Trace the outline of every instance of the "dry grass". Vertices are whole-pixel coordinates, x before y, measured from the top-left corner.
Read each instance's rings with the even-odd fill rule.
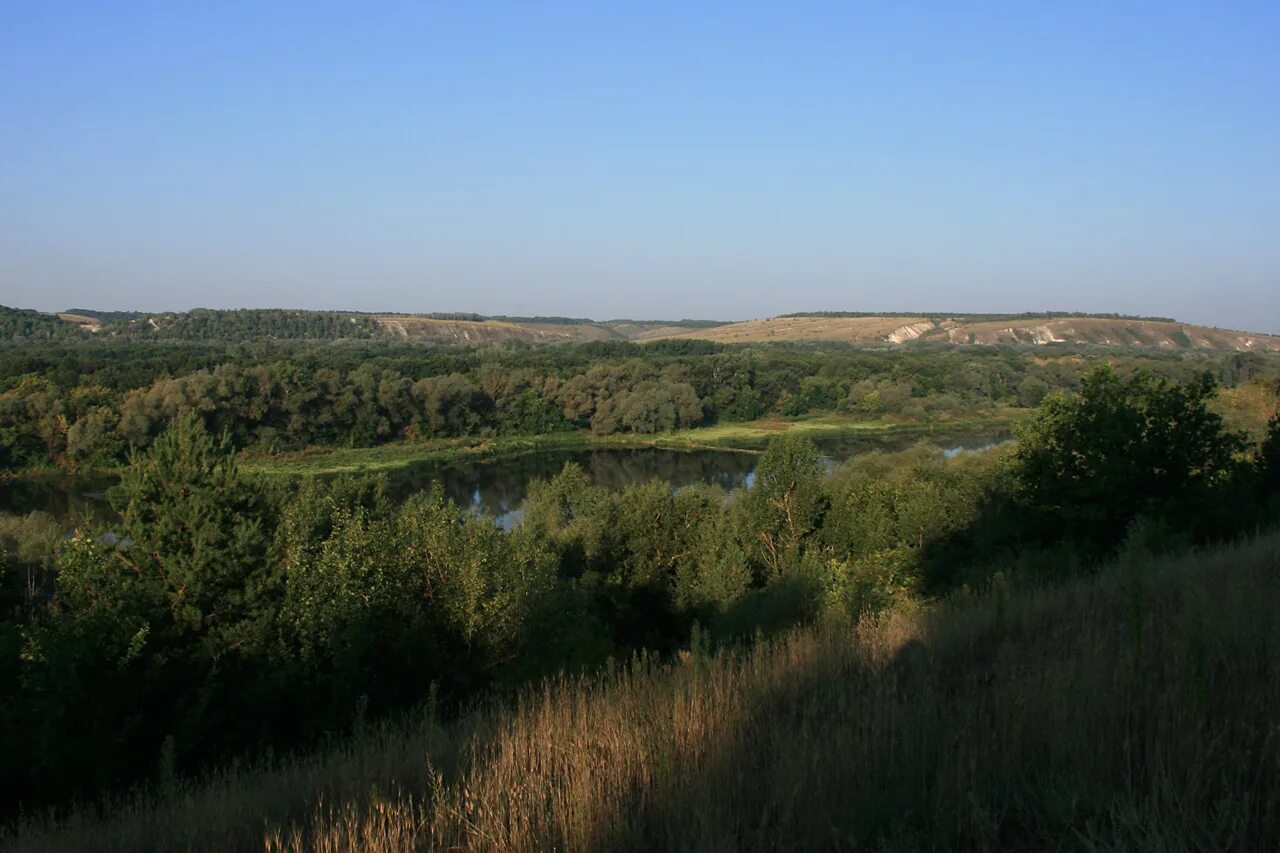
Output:
[[[662,338],[689,338],[710,340],[726,343],[743,343],[781,341],[822,341],[867,342],[884,340],[897,329],[922,321],[920,316],[884,317],[869,316],[865,317],[781,317],[753,320],[713,327],[667,331],[658,330],[641,335],[637,339],[648,340]]]
[[[1227,351],[1280,351],[1280,336],[1220,329],[1195,325],[1160,321],[1085,317],[1061,318],[1032,318],[1008,321],[963,322],[948,330],[947,338],[953,342],[971,341],[978,344],[1063,342],[1079,344],[1094,344],[1127,347],[1151,347],[1170,350],[1191,348]]]
[[[916,339],[955,343],[998,344],[1058,342],[1169,349],[1196,348],[1247,351],[1280,351],[1280,336],[1242,332],[1160,321],[1081,317],[1031,317],[1014,320],[970,321],[962,319],[935,324],[925,317],[905,315],[896,317],[782,317],[747,321],[705,329],[657,330],[638,336],[642,339],[671,338],[695,338],[730,343],[744,343],[778,341],[899,342]]]
[[[993,591],[853,625],[833,622],[746,650],[690,656],[672,666],[645,660],[597,677],[565,678],[523,695],[515,707],[482,709],[447,730],[428,723],[371,735],[362,742],[268,774],[230,774],[165,801],[131,803],[101,824],[83,820],[56,828],[28,825],[13,843],[14,850],[177,848],[299,850],[922,849],[1259,850],[1280,848],[1280,536],[1272,535],[1232,549],[1155,565],[1137,562],[1088,580],[1048,589],[1011,590],[999,580]]]

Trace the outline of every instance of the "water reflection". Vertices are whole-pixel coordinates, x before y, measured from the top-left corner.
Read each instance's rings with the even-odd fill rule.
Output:
[[[756,455],[726,451],[681,451],[644,448],[640,449],[607,449],[536,453],[507,459],[442,466],[415,466],[393,474],[391,483],[393,495],[402,498],[440,483],[446,497],[474,512],[493,516],[504,528],[518,523],[521,505],[533,480],[554,478],[568,462],[582,467],[592,483],[613,490],[620,490],[630,485],[660,478],[677,488],[700,483],[719,486],[727,490],[748,485],[757,460]]]
[[[88,519],[100,521],[110,516],[111,512],[105,492],[115,481],[115,477],[94,475],[40,474],[29,477],[0,481],[0,512],[11,514],[23,514],[38,510],[46,512],[60,519]]]
[[[568,462],[583,467],[592,483],[614,490],[660,478],[677,488],[702,483],[729,490],[751,486],[758,455],[720,450],[679,451],[650,448],[542,452],[482,462],[411,466],[391,474],[391,493],[399,499],[439,483],[448,499],[477,513],[487,514],[507,528],[517,523],[530,481],[556,476]],[[105,493],[113,478],[54,475],[0,482],[0,511],[17,514],[41,509],[60,518],[90,518],[99,521],[111,516]],[[923,441],[942,448],[947,457],[990,449],[1010,438],[1003,434],[914,436],[898,438],[841,438],[816,440],[828,468],[845,459],[874,451],[901,451]]]

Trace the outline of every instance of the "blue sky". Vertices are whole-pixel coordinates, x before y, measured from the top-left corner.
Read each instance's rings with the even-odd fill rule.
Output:
[[[42,308],[165,309],[260,306],[592,316],[742,318],[799,310],[1078,310],[1160,314],[1229,327],[1280,332],[1280,3],[512,3],[0,3],[0,303]]]

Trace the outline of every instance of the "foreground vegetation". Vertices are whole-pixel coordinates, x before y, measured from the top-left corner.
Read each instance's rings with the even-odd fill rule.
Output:
[[[443,726],[433,714],[367,730],[330,750],[262,769],[233,770],[117,804],[104,819],[84,810],[53,826],[30,820],[7,839],[10,850],[338,850],[881,849],[1262,850],[1280,846],[1280,743],[1274,735],[1280,696],[1280,638],[1273,626],[1280,599],[1280,536],[1270,534],[1230,548],[1160,560],[1135,548],[1095,577],[1043,586],[999,575],[988,591],[860,619],[828,618],[816,627],[753,645],[711,652],[696,642],[672,663],[643,656],[594,676],[565,676],[521,693],[515,704],[488,703]]]
[[[195,411],[185,413],[127,467],[111,498],[118,516],[103,526],[85,525],[68,539],[60,523],[40,515],[3,519],[0,530],[0,792],[11,813],[105,795],[133,784],[163,788],[239,757],[306,750],[428,702],[450,717],[483,695],[503,694],[557,673],[588,672],[644,652],[668,660],[683,648],[733,645],[827,619],[857,620],[966,588],[986,588],[997,571],[1020,582],[1083,573],[1123,552],[1162,554],[1232,539],[1276,520],[1280,487],[1280,418],[1273,417],[1260,444],[1228,430],[1209,406],[1217,397],[1211,376],[1181,384],[1099,368],[1084,376],[1080,394],[1049,396],[1012,450],[949,460],[928,447],[895,456],[869,453],[828,473],[810,440],[784,431],[760,458],[751,488],[727,494],[711,486],[675,490],[660,480],[609,493],[574,466],[530,486],[521,524],[509,532],[446,501],[438,489],[395,502],[380,478],[286,481],[244,477],[229,439],[212,437]]]

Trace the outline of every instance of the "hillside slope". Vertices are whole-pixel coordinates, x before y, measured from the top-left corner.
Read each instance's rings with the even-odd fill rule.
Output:
[[[526,324],[486,319],[482,320],[462,320],[440,319],[419,315],[377,315],[375,319],[384,331],[395,337],[439,343],[450,343],[476,345],[487,345],[519,340],[531,343],[546,343],[570,341],[614,340],[623,338],[597,325],[575,324],[571,325],[541,324]]]
[[[507,341],[518,340],[531,344],[546,343],[643,339],[647,337],[677,336],[679,332],[688,330],[689,326],[676,323],[621,320],[600,322],[590,321],[561,322],[477,317],[473,319],[444,318],[426,315],[382,314],[374,317],[384,330],[393,336],[426,342],[480,345],[500,344]]]
[[[647,332],[637,339],[692,338],[731,343],[783,341],[824,341],[865,343],[878,342],[899,344],[914,340],[976,345],[1066,343],[1168,349],[1196,349],[1280,352],[1280,336],[1226,330],[1161,320],[1073,316],[1035,316],[996,320],[914,315],[887,316],[869,315],[865,316],[784,316],[729,324],[713,328]]]
[[[724,343],[825,342],[900,344],[916,341],[973,345],[1039,345],[1055,343],[1175,350],[1190,349],[1248,352],[1280,352],[1280,336],[1221,329],[1160,319],[1085,315],[844,315],[790,315],[732,323],[500,317],[465,314],[377,314],[288,310],[194,311],[153,315],[72,311],[56,315],[0,308],[0,321],[9,319],[12,329],[0,329],[0,337],[36,339],[53,337],[130,335],[134,337],[235,340],[259,337],[324,339],[387,337],[428,343],[485,346],[517,341],[532,344],[595,341],[705,340]]]
[[[1280,848],[1280,740],[1274,736],[1280,699],[1280,638],[1273,621],[1280,604],[1280,536],[1274,534],[1222,551],[1154,562],[1138,556],[1099,575],[1044,589],[1013,590],[997,577],[990,595],[970,595],[854,625],[833,622],[755,647],[712,655],[696,647],[676,662],[638,661],[597,677],[566,677],[524,694],[514,709],[499,702],[446,726],[431,715],[269,770],[238,770],[156,800],[144,794],[101,819],[88,814],[49,827],[30,821],[6,846],[15,851],[173,849],[222,850],[613,850],[944,849],[1259,850]]]
[[[135,312],[99,312],[80,309],[54,314],[0,308],[0,322],[10,316],[23,319],[12,323],[12,337],[76,336],[240,340],[260,337],[283,339],[327,339],[389,337],[428,343],[485,346],[517,341],[533,344],[568,342],[631,340],[638,337],[671,334],[715,323],[615,320],[601,322],[568,318],[514,318],[461,314],[366,314],[362,313],[264,309],[222,310],[195,309],[189,312],[150,314]],[[43,324],[43,333],[34,335],[32,323]]]

